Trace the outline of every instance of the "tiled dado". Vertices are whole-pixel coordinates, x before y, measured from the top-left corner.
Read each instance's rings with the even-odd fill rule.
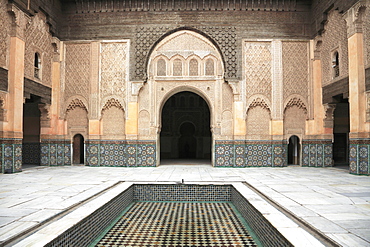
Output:
[[[286,153],[287,145],[281,141],[215,141],[215,166],[218,167],[277,167],[286,166]]]
[[[112,166],[117,167],[121,166],[128,167],[135,167],[139,166],[146,167],[152,167],[156,166],[156,146],[155,141],[110,141],[94,140],[90,140],[86,142],[86,159],[87,165],[92,166]]]
[[[0,171],[3,173],[13,173],[22,171],[22,140],[20,139],[7,139],[3,138],[5,139],[1,139],[0,164],[1,169]]]
[[[330,140],[303,140],[302,143],[302,166],[317,167],[328,167],[333,166],[333,150],[332,141]]]
[[[350,173],[360,175],[369,175],[370,173],[370,139],[350,139],[349,161],[350,165]]]
[[[69,141],[63,140],[42,140],[41,144],[40,145],[41,152],[40,153],[40,164],[44,166],[56,166],[71,165],[71,144]]]
[[[40,143],[23,143],[22,146],[22,163],[25,164],[39,165],[40,163]]]

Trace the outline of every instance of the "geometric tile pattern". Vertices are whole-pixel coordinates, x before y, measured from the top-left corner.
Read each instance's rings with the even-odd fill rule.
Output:
[[[364,175],[369,175],[370,173],[370,139],[359,139],[353,140],[354,139],[350,140],[349,157],[350,169],[349,169],[351,174]]]
[[[253,231],[258,238],[262,246],[294,246],[290,242],[286,240],[284,236],[273,226],[271,224],[255,207],[234,188],[232,188],[231,193],[231,201],[242,217],[244,218],[248,225]]]
[[[155,141],[115,141],[93,140],[87,140],[86,143],[86,165],[93,166],[132,167],[136,167],[140,166],[145,167],[151,167],[156,166],[156,148]]]
[[[1,170],[0,172],[5,173],[13,173],[22,171],[22,139],[11,139],[13,138],[5,139],[5,138],[0,140],[1,142],[1,153],[0,151],[1,157],[0,155]]]
[[[69,141],[63,140],[42,140],[40,146],[41,150],[40,155],[41,160],[40,164],[43,166],[60,166],[71,165],[71,144]]]
[[[44,246],[47,247],[74,246],[90,246],[94,240],[100,236],[107,227],[109,227],[114,220],[121,215],[124,210],[133,202],[133,188],[132,186],[121,193],[106,204],[99,208],[87,217],[83,219],[72,227],[67,230]]]
[[[332,141],[330,140],[302,140],[302,166],[317,167],[329,167],[333,166],[333,154]]]
[[[276,142],[270,141],[237,141],[233,142],[227,141],[216,141],[215,146],[215,166],[218,167],[277,167],[286,166],[286,151],[287,145],[280,141]]]
[[[231,201],[231,186],[223,185],[203,185],[181,184],[177,185],[171,184],[134,184],[134,200],[137,201]]]
[[[22,146],[22,163],[25,164],[32,164],[39,165],[40,163],[40,143],[23,143]]]
[[[107,233],[96,246],[102,247],[117,246],[159,246],[163,247],[170,246],[212,246],[216,247],[220,246],[257,246],[245,227],[238,218],[229,203],[175,202],[138,202],[133,205]]]

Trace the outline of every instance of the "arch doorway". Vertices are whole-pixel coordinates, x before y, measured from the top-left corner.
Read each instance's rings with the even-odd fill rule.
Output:
[[[189,92],[180,92],[170,97],[163,106],[161,122],[162,126],[160,136],[160,152],[161,161],[172,159],[211,160],[211,151],[212,141],[210,127],[210,111],[208,105],[204,99],[195,93]]]
[[[300,163],[300,141],[298,137],[294,135],[289,138],[288,151],[288,165],[299,165]]]
[[[73,138],[73,164],[84,164],[84,137],[80,134],[76,134]]]

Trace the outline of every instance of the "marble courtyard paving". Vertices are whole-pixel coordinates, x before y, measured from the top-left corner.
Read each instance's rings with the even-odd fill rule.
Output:
[[[332,239],[343,246],[370,246],[370,177],[350,175],[346,170],[334,168],[316,168],[298,167],[272,168],[214,168],[206,164],[188,165],[182,164],[164,165],[154,168],[121,168],[72,166],[64,167],[36,167],[25,169],[22,173],[10,174],[0,174],[0,243],[19,233],[35,226],[53,216],[111,186],[120,181],[143,182],[178,182],[184,179],[185,183],[210,182],[222,182],[226,183],[246,181],[271,199]]]

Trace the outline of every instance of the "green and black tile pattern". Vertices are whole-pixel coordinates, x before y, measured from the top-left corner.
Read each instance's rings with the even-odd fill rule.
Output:
[[[258,246],[250,235],[246,228],[237,217],[230,204],[226,202],[137,202],[129,209],[97,244],[96,246],[103,247],[123,246],[128,247],[134,246],[151,247],[175,247],[186,246],[191,247],[205,246],[209,247],[254,246]]]

